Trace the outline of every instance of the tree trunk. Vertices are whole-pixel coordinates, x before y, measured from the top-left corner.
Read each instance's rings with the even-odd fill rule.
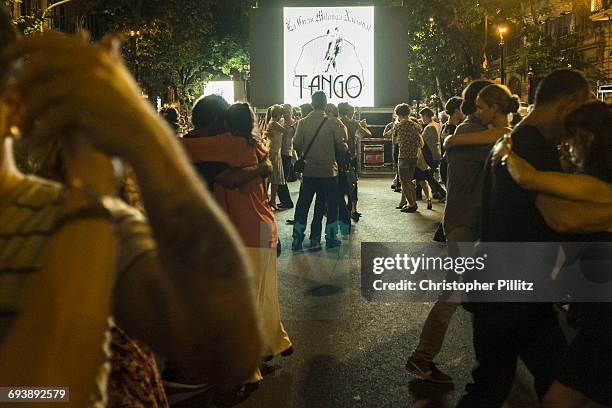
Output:
[[[436,75],[435,79],[439,98],[440,98],[442,105],[445,105],[448,98],[446,97],[446,93],[443,88],[439,76]]]
[[[484,58],[484,57],[486,53],[486,49],[488,41],[488,17],[485,13],[484,20],[484,26],[483,41],[480,55]]]

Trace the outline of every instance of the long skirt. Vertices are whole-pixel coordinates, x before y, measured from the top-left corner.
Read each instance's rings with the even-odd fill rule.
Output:
[[[261,320],[261,329],[264,347],[263,356],[275,356],[292,346],[292,344],[283,326],[280,315],[280,310],[278,297],[276,248],[259,248],[247,247],[246,252],[249,257],[255,276],[255,286],[256,304]],[[257,370],[248,382],[256,382],[262,379],[261,373]]]

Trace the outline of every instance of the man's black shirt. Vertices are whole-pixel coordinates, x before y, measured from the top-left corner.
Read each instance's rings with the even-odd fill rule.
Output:
[[[536,193],[524,189],[512,179],[506,167],[498,164],[492,169],[491,164],[492,155],[490,153],[485,163],[481,213],[481,250],[487,250],[489,257],[487,264],[494,265],[496,277],[506,279],[523,279],[529,282],[547,281],[558,256],[559,244],[563,239],[561,235],[553,231],[546,223],[535,204]],[[540,171],[561,171],[558,152],[556,146],[548,141],[536,127],[525,125],[515,127],[512,133],[512,150]],[[467,295],[472,302],[465,303],[464,307],[469,311],[476,312],[490,310],[510,309],[527,319],[549,310],[552,305],[544,303],[474,303],[473,296]],[[486,247],[488,242],[549,242],[549,245],[528,246]],[[464,278],[477,278],[476,274],[466,274]]]
[[[512,179],[505,166],[498,165],[492,169],[490,164],[491,160],[491,154],[486,162],[482,209],[481,241],[486,242],[557,242],[563,239],[548,226],[535,205],[536,193],[525,190]],[[546,140],[536,127],[525,125],[516,127],[512,134],[512,150],[540,171],[561,171],[558,152],[555,145]]]

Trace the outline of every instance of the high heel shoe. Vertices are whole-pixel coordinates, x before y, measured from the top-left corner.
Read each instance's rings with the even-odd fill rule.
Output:
[[[427,208],[428,210],[432,210],[433,208],[432,204],[431,199],[428,199],[427,202]]]

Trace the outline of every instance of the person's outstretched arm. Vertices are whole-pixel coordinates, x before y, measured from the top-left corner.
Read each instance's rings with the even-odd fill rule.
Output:
[[[597,178],[586,174],[571,174],[558,172],[540,171],[533,167],[529,162],[522,158],[511,149],[511,138],[505,138],[493,148],[492,165],[502,161],[506,166],[511,177],[525,189],[570,200],[585,201],[597,203],[612,203],[612,185]]]
[[[469,145],[493,144],[501,137],[505,134],[511,132],[510,128],[500,127],[502,128],[492,128],[480,132],[464,133],[457,135],[448,135],[444,141],[444,149],[448,150],[458,146]]]
[[[612,203],[596,203],[592,202],[568,200],[543,194],[539,194],[536,199],[536,205],[549,227],[558,232],[563,233],[588,233],[605,231],[612,232]]]
[[[253,300],[251,277],[242,244],[231,225],[205,190],[167,125],[161,121],[148,102],[142,99],[138,88],[119,57],[119,42],[113,42],[113,52],[100,45],[89,45],[82,40],[49,31],[41,36],[24,38],[5,55],[8,59],[30,55],[17,84],[28,108],[22,126],[23,133],[34,139],[48,132],[60,132],[65,129],[77,129],[100,151],[110,156],[120,156],[131,165],[136,175],[157,247],[157,257],[144,259],[128,269],[119,281],[115,309],[117,321],[130,334],[141,338],[163,356],[174,361],[192,375],[207,381],[239,382],[253,373],[260,357],[261,343]],[[74,83],[88,83],[87,87],[75,87]]]
[[[565,199],[598,203],[612,203],[612,185],[596,178],[585,174],[569,174],[558,172],[549,172],[539,171],[532,167],[530,164],[514,154],[508,157],[507,164],[509,172],[515,181],[525,189],[535,191]]]
[[[371,132],[368,128],[365,119],[358,121],[357,122],[358,130],[362,132],[365,135],[369,137],[371,137]]]
[[[290,127],[288,126],[286,127],[282,125],[278,122],[271,122],[268,128],[269,131],[275,131],[283,133],[283,134],[286,133],[290,131]]]
[[[236,188],[248,183],[256,178],[268,176],[272,171],[272,164],[270,160],[266,158],[256,166],[252,166],[241,168],[233,167],[225,170],[216,177],[215,181],[228,188]]]
[[[394,123],[391,123],[386,125],[383,131],[383,137],[388,139],[392,139],[394,128]]]

